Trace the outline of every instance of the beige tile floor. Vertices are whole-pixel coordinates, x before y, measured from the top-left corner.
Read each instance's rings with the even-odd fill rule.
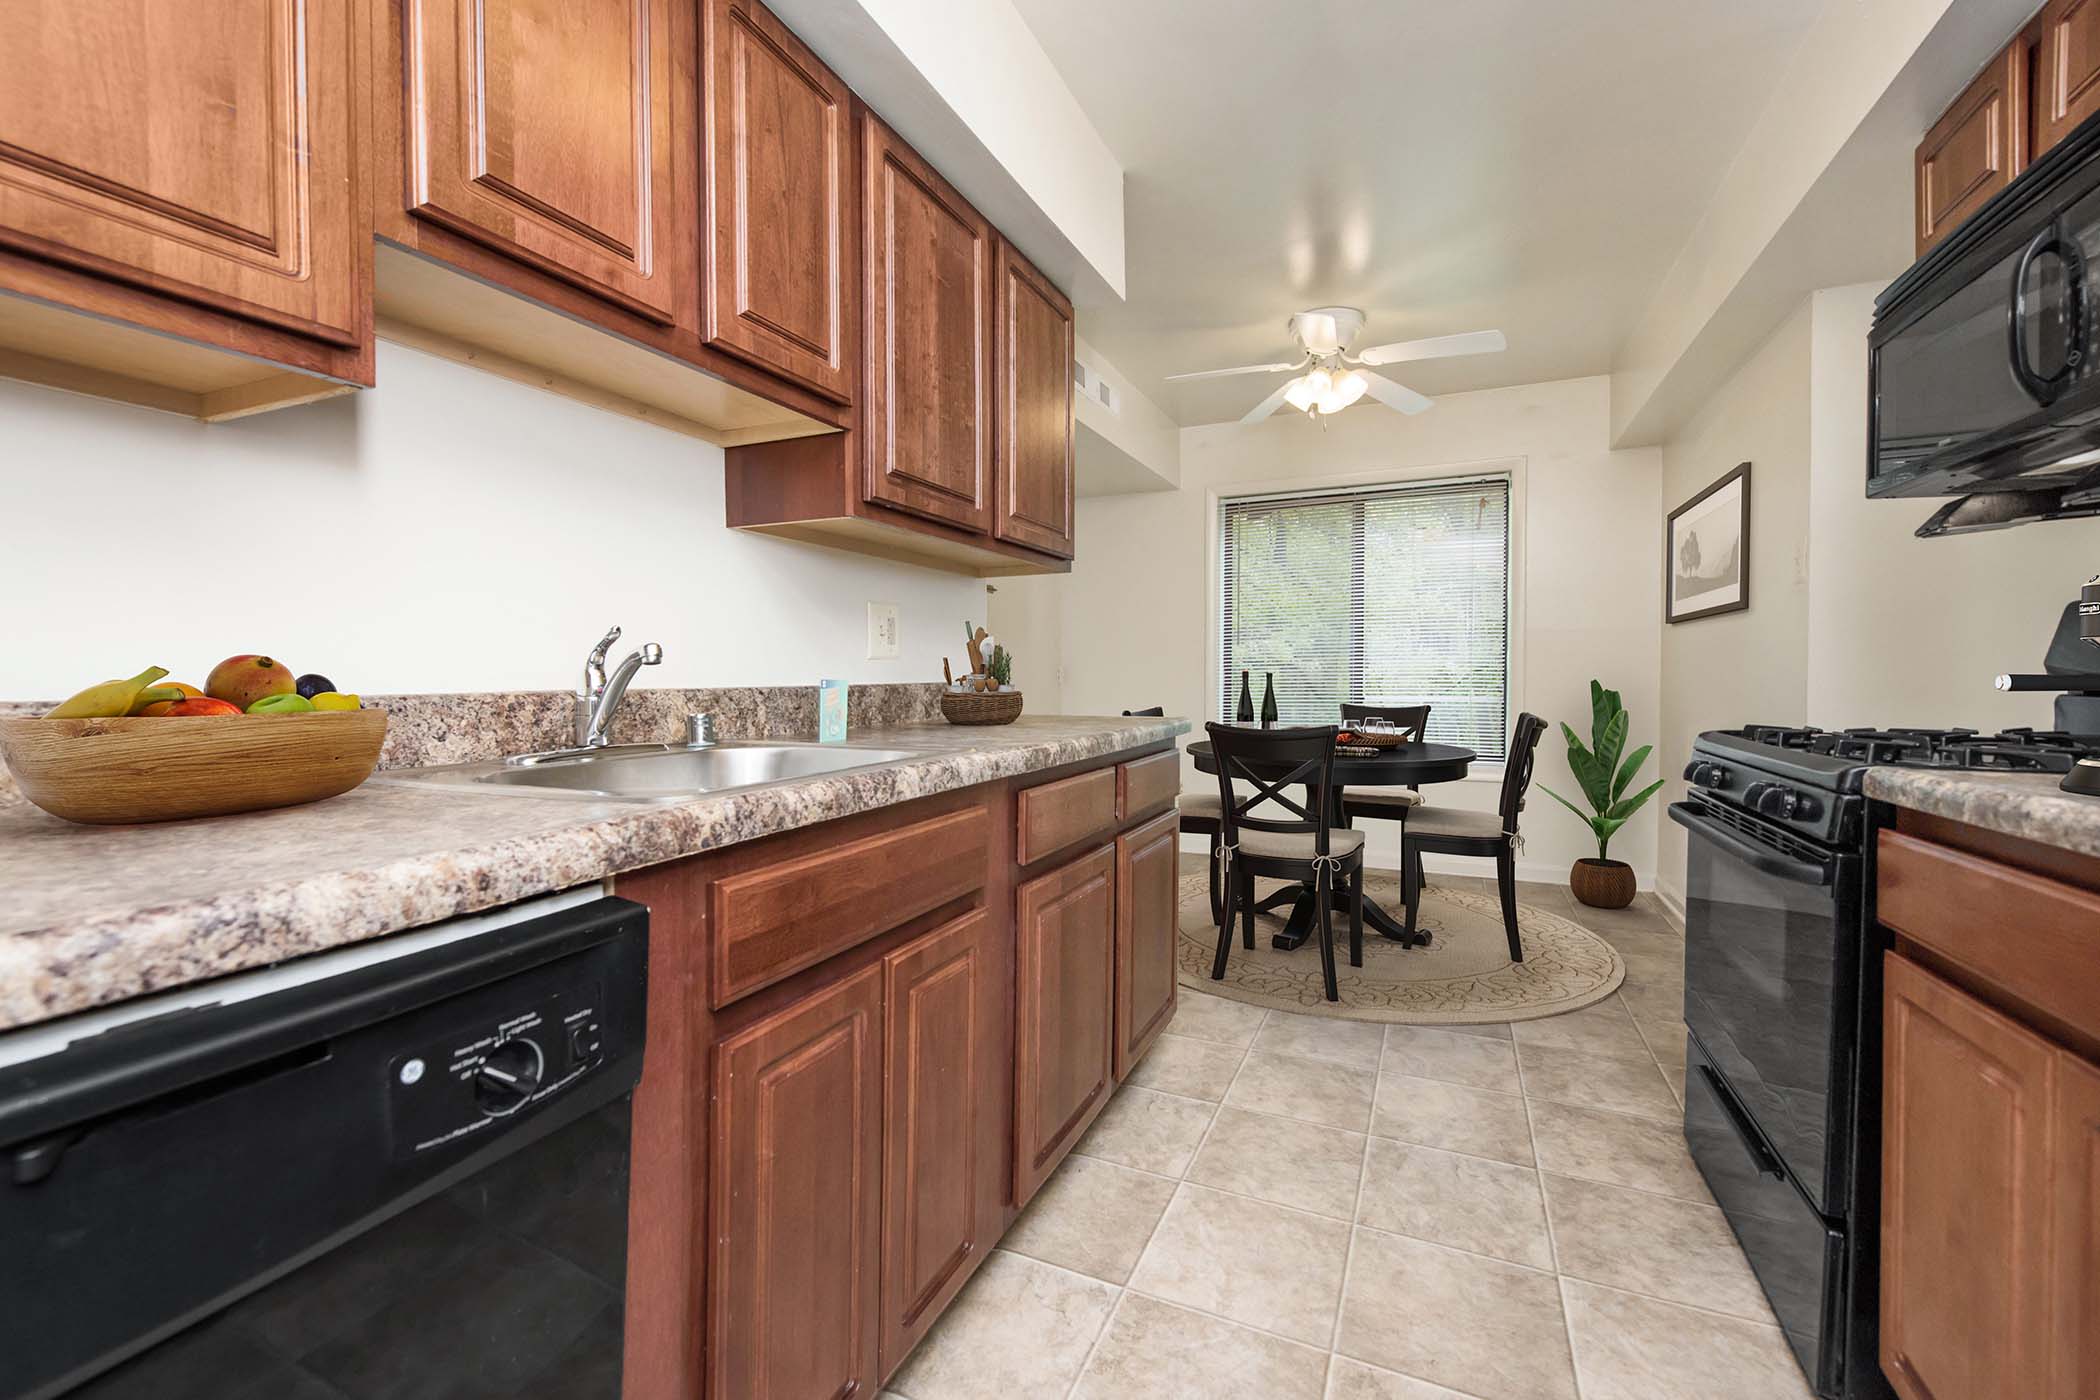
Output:
[[[1682,1091],[1681,934],[1649,898],[1622,914],[1577,909],[1563,887],[1524,886],[1523,900],[1579,918],[1627,955],[1628,984],[1600,1005],[1552,1020],[1446,1029],[1370,1026],[1244,1006],[1187,989],[1168,1032],[891,1383],[889,1400],[1211,1400],[1807,1400],[1809,1394],[1746,1262],[1685,1151],[1677,1125]]]

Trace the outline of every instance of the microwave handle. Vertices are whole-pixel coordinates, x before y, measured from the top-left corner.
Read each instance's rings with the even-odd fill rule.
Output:
[[[2054,221],[2031,238],[2015,264],[2008,315],[2009,364],[2015,379],[2037,403],[2047,407],[2060,395],[2083,361],[2086,332],[2083,258],[2075,241],[2064,238],[2058,223]],[[2033,260],[2046,253],[2054,253],[2065,262],[2065,304],[2063,310],[2069,331],[2064,366],[2055,376],[2041,376],[2028,363],[2022,330],[2024,322],[2024,288]]]

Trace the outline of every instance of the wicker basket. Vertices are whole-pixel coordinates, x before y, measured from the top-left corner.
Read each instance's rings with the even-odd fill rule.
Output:
[[[1020,691],[1004,691],[987,693],[942,691],[941,706],[945,720],[954,725],[1002,725],[1014,722],[1022,713],[1023,697]]]
[[[1353,735],[1353,740],[1343,748],[1360,748],[1378,750],[1394,748],[1409,741],[1407,734],[1394,732],[1367,732],[1363,730],[1345,727],[1345,731]]]

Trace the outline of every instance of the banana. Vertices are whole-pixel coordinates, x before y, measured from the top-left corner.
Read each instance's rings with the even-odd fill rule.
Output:
[[[174,702],[187,698],[187,693],[179,687],[154,685],[141,689],[126,712],[126,716],[139,716],[149,706],[157,703]]]
[[[127,680],[111,680],[82,690],[47,713],[46,718],[85,718],[118,717],[126,715],[137,701],[141,691],[167,675],[168,669],[154,666]]]

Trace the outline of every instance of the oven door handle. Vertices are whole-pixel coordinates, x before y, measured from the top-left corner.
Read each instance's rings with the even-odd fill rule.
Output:
[[[1834,878],[1834,861],[1814,862],[1789,857],[1754,843],[1715,821],[1691,803],[1677,802],[1668,807],[1669,816],[1692,833],[1711,841],[1724,852],[1762,874],[1804,885],[1828,886]]]
[[[1779,1157],[1766,1143],[1761,1132],[1748,1120],[1744,1110],[1736,1102],[1734,1094],[1711,1065],[1701,1062],[1697,1067],[1733,1130],[1753,1161],[1759,1174],[1785,1180],[1785,1168]]]

